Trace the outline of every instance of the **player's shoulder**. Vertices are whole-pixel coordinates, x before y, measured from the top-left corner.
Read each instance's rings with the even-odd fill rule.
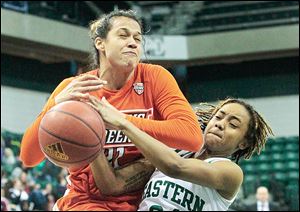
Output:
[[[219,164],[217,165],[226,168],[224,169],[228,168],[232,168],[231,169],[240,173],[243,174],[243,172],[241,168],[241,167],[231,160],[227,158],[219,157],[211,157],[213,158],[208,158],[203,161],[207,162],[211,164]]]
[[[58,88],[63,88],[67,86],[71,81],[83,75],[88,74],[94,75],[97,76],[97,69],[93,70],[91,70],[86,72],[79,75],[73,76],[69,76],[71,77],[66,78],[63,80],[61,82],[58,86]]]
[[[84,75],[88,75],[86,74],[90,75],[94,75],[97,76],[98,74],[98,69],[93,69],[95,70],[89,70],[81,74],[76,76],[77,77],[83,76]]]
[[[223,161],[224,163],[224,161],[231,162],[232,162],[230,159],[222,157],[210,157],[212,158],[208,158],[204,160],[205,162],[212,163]]]
[[[86,74],[90,75],[94,75],[97,76],[98,72],[97,74],[97,69],[93,70],[90,70],[78,75],[69,77],[70,78],[67,78],[64,80],[71,81],[76,78],[80,77],[84,75],[88,75]]]
[[[147,77],[148,78],[154,78],[168,77],[168,75],[170,75],[169,71],[162,66],[161,65],[146,63],[139,63],[137,69],[139,74],[140,74]]]
[[[138,66],[138,70],[145,72],[155,72],[168,71],[162,66],[157,64],[145,63],[139,63]]]

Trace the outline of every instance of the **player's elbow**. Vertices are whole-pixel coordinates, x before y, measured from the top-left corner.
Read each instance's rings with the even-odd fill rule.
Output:
[[[22,160],[22,163],[24,167],[34,167],[35,165],[36,164],[29,160]]]
[[[195,130],[194,135],[195,142],[194,140],[195,144],[196,142],[195,147],[195,151],[199,151],[199,149],[203,147],[204,143],[203,134],[201,130],[201,129],[199,130]]]
[[[103,195],[108,196],[117,196],[125,193],[126,192],[125,188],[125,184],[124,180],[120,179],[114,179],[116,180],[110,179],[113,181],[110,183],[100,183],[100,181],[98,181],[97,180],[96,185]]]
[[[40,163],[45,159],[45,155],[44,154],[40,149],[41,148],[37,148],[34,146],[25,146],[25,147],[21,145],[20,153],[19,158],[21,162],[22,162],[25,167],[32,167],[36,166]],[[21,141],[24,142],[24,140]]]
[[[43,159],[37,161],[35,158],[31,157],[24,157],[20,156],[20,160],[25,167],[34,167],[38,165],[39,163],[43,161]]]
[[[200,150],[203,146],[204,143],[202,137],[202,133],[199,137],[199,135],[195,135],[195,137],[191,138],[186,138],[186,140],[185,141],[181,141],[185,144],[183,149],[188,150],[186,151],[196,152]]]
[[[201,149],[203,145],[204,144],[202,130],[201,132],[200,126],[190,122],[181,122],[180,128],[177,132],[180,138],[180,143],[185,145],[180,148],[188,151],[195,152],[199,151],[200,147]]]
[[[179,174],[180,175],[182,168],[182,160],[180,157],[180,160],[176,160],[172,162],[171,162],[162,169],[164,170],[161,170],[164,174],[170,177],[174,178],[178,178]]]
[[[101,189],[101,193],[106,196],[116,196],[122,194],[122,191],[119,189],[120,187],[116,185],[112,185],[114,186],[102,186]]]

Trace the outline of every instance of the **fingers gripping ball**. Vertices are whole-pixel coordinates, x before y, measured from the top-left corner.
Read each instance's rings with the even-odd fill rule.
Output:
[[[59,166],[71,169],[79,168],[88,164],[94,160],[102,149],[105,141],[106,131],[104,122],[101,117],[100,114],[89,105],[79,101],[67,101],[58,104],[46,113],[41,121],[38,134],[40,146],[45,155],[50,161]]]

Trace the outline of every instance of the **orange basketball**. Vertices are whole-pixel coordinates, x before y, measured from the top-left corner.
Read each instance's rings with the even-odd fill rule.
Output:
[[[82,167],[90,163],[96,158],[103,147],[106,134],[105,125],[100,114],[89,105],[79,101],[67,101],[58,104],[46,113],[41,121],[38,134],[40,147],[48,159],[55,164],[59,166],[71,169],[74,169]]]

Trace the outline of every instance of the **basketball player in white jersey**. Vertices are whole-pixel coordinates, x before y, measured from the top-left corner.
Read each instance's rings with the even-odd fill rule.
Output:
[[[264,146],[269,135],[273,134],[271,129],[264,120],[249,104],[237,99],[227,99],[221,102],[216,106],[205,104],[210,107],[202,108],[200,107],[196,113],[198,115],[201,126],[204,131],[204,139],[205,143],[204,147],[195,154],[193,158],[182,158],[167,146],[147,134],[125,119],[123,114],[118,111],[103,98],[101,101],[91,98],[91,104],[101,114],[107,125],[123,131],[142,153],[156,168],[156,170],[151,177],[144,189],[142,200],[139,206],[139,210],[146,211],[226,211],[235,199],[238,192],[243,181],[243,173],[240,167],[237,165],[240,158],[249,159],[255,151],[259,153]]]

